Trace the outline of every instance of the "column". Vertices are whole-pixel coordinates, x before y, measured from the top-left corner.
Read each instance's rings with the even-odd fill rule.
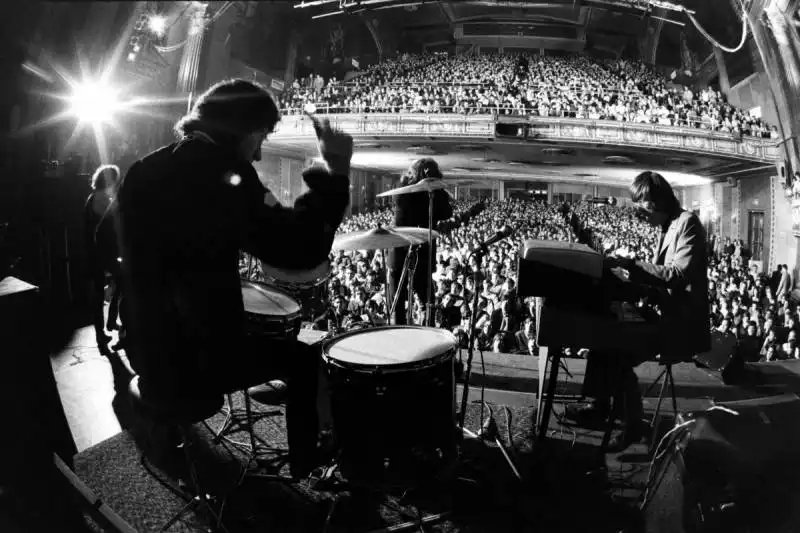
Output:
[[[216,83],[225,79],[229,76],[230,50],[230,30],[241,14],[237,7],[233,6],[228,8],[219,18],[215,19],[212,25],[206,31],[207,35],[205,45],[207,49],[203,61],[203,74],[201,82],[203,87],[195,87],[198,92],[207,88]]]
[[[724,60],[725,53],[722,50],[715,46],[713,52],[714,54],[718,72],[720,90],[726,95],[730,90],[730,84],[726,66]]]
[[[722,183],[715,183],[713,186],[713,212],[715,213],[713,222],[716,233],[723,239],[726,235],[723,229],[724,214],[723,207],[724,188],[726,184]]]
[[[741,212],[742,214],[741,203],[741,184],[738,179],[735,186],[731,188],[731,233],[733,238],[738,239],[744,239],[747,237],[741,235],[740,226]]]
[[[761,58],[770,84],[779,122],[779,130],[783,143],[785,158],[789,163],[793,172],[800,169],[800,160],[798,154],[798,144],[796,136],[800,131],[800,58],[800,44],[789,16],[792,10],[785,9],[786,1],[776,0],[753,0],[747,8],[748,23]],[[731,1],[739,13],[738,2]]]
[[[190,20],[187,41],[183,51],[178,73],[178,81],[177,88],[178,92],[188,96],[191,98],[196,88],[196,86],[205,31],[205,15],[207,3],[194,2],[190,11],[187,15]]]
[[[286,67],[284,76],[284,80],[287,84],[286,89],[289,89],[289,86],[294,80],[297,61],[298,49],[300,38],[300,34],[296,29],[292,30],[290,43],[287,48]]]
[[[499,179],[498,184],[498,201],[503,201],[505,198],[505,182]]]

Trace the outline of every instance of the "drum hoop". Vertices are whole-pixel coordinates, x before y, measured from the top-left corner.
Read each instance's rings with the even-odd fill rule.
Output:
[[[453,358],[458,348],[457,340],[453,334],[445,330],[414,325],[416,326],[382,326],[350,331],[327,339],[322,342],[322,358],[326,364],[357,372],[372,374],[386,374],[425,369],[431,367],[436,366],[449,358]],[[447,350],[433,357],[424,360],[390,365],[373,365],[357,363],[345,362],[330,357],[329,350],[337,342],[347,337],[366,332],[385,330],[396,330],[396,329],[436,331],[441,334],[445,334],[453,339],[453,346]]]
[[[242,283],[250,284],[255,286],[259,289],[264,289],[278,293],[287,298],[299,308],[297,311],[283,315],[266,314],[258,313],[248,310],[244,305],[244,301],[242,302],[245,314],[261,317],[271,317],[288,321],[292,321],[298,319],[302,314],[302,307],[297,300],[285,291],[270,285],[263,283],[242,279]]]
[[[284,270],[267,264],[262,261],[260,263],[260,268],[263,275],[272,283],[291,286],[304,285],[311,287],[315,287],[329,280],[332,270],[331,260],[327,259],[311,269]]]

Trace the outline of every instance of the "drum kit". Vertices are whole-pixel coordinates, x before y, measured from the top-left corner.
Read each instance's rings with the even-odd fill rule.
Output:
[[[455,365],[458,342],[454,334],[437,328],[418,326],[369,326],[356,330],[328,333],[322,340],[322,362],[328,385],[333,431],[338,449],[338,468],[349,482],[378,486],[417,486],[442,474],[458,460],[459,443],[466,432],[459,428],[456,415]],[[262,263],[263,283],[241,280],[248,333],[289,338],[299,336],[302,321],[314,321],[327,306],[327,294],[331,265],[327,260],[312,272],[285,272]],[[333,250],[354,251],[358,250],[377,251],[401,247],[415,248],[439,236],[432,228],[380,228],[341,235],[334,240]],[[417,184],[384,193],[388,195],[444,189],[448,184],[443,180],[424,180]],[[413,269],[408,258],[400,281],[407,277],[411,288]]]

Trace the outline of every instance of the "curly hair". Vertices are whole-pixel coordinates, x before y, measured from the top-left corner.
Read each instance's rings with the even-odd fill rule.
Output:
[[[413,162],[411,165],[401,177],[401,186],[412,185],[426,178],[432,178],[441,179],[443,176],[437,162],[432,158],[422,158]]]
[[[93,190],[98,190],[115,187],[119,180],[120,176],[120,170],[118,166],[111,164],[105,164],[98,167],[91,177],[90,185]]]
[[[190,112],[176,123],[174,130],[180,138],[197,130],[214,135],[222,141],[235,142],[249,134],[261,130],[272,131],[280,119],[279,109],[271,93],[261,84],[241,79],[233,79],[216,83],[197,99]]]

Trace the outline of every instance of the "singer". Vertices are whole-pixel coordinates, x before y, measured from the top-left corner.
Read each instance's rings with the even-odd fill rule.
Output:
[[[429,223],[429,194],[425,192],[397,196],[395,200],[395,225],[399,227],[410,227],[427,228]],[[404,282],[402,287],[398,287],[409,248],[395,248],[389,251],[390,279],[393,300],[399,292],[394,318],[395,325],[406,325],[406,303],[409,299],[407,293],[407,282]],[[416,268],[413,281],[413,290],[419,295],[421,300],[428,302],[432,295],[428,295],[428,286],[431,273],[428,272],[429,254],[436,258],[435,242],[430,245],[421,245],[419,249]],[[442,174],[436,161],[431,158],[423,158],[414,162],[401,178],[401,186],[413,185],[425,178],[442,179]],[[436,190],[433,195],[433,225],[435,230],[437,223],[453,216],[448,194],[443,190]],[[425,322],[430,319],[426,315]]]
[[[665,364],[691,360],[694,355],[710,350],[706,238],[705,231],[699,218],[691,212],[683,210],[670,185],[661,175],[649,171],[638,174],[630,188],[630,194],[640,216],[651,225],[660,229],[661,235],[654,263],[618,257],[606,257],[604,268],[622,268],[629,273],[631,282],[650,289],[657,297],[657,305],[661,309],[657,329],[657,352],[643,358],[620,354],[605,354],[591,353],[588,359],[583,389],[584,397],[594,397],[594,403],[587,405],[574,404],[567,407],[567,416],[579,422],[594,424],[607,417],[610,411],[610,400],[613,395],[624,408],[625,429],[621,437],[613,439],[607,451],[621,451],[645,437],[641,391],[633,368],[647,359],[656,358]]]

